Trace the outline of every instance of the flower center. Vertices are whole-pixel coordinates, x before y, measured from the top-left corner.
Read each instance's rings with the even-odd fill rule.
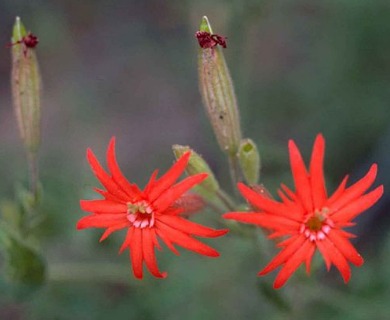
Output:
[[[330,231],[334,224],[331,219],[328,218],[329,209],[325,207],[320,210],[316,209],[314,213],[310,214],[306,221],[302,224],[300,229],[300,233],[304,233],[304,234],[310,241],[323,240]]]
[[[135,203],[127,203],[127,219],[131,222],[133,226],[139,228],[152,227],[154,224],[154,212],[152,207],[147,201],[143,200],[142,200]]]
[[[315,217],[311,217],[305,224],[308,229],[312,231],[320,231],[322,227],[322,222],[318,217],[314,216]]]

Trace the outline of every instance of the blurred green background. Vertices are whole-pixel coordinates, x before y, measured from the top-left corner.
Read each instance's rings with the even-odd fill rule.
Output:
[[[98,185],[85,161],[85,149],[91,147],[102,161],[110,137],[116,135],[119,162],[127,177],[143,186],[153,168],[167,169],[173,160],[171,144],[188,144],[205,157],[226,189],[231,190],[226,161],[220,152],[202,106],[197,80],[197,59],[198,45],[194,36],[203,15],[208,15],[215,32],[228,37],[228,47],[224,52],[232,74],[240,107],[243,133],[257,142],[261,153],[263,166],[261,179],[273,193],[280,181],[291,185],[286,142],[293,137],[307,160],[316,134],[321,131],[327,140],[326,169],[328,186],[331,191],[346,173],[351,173],[352,181],[362,176],[372,162],[380,164],[378,182],[390,187],[390,2],[386,0],[351,0],[315,1],[311,0],[147,1],[93,1],[1,0],[0,5],[0,44],[8,44],[15,16],[20,16],[27,28],[37,34],[40,40],[37,50],[44,86],[43,97],[42,146],[40,156],[40,175],[44,191],[43,210],[47,217],[39,230],[40,243],[48,264],[48,282],[37,291],[23,294],[2,276],[0,283],[0,319],[312,319],[390,319],[390,277],[389,196],[385,195],[377,205],[363,215],[354,231],[360,235],[355,243],[366,259],[364,267],[354,268],[351,282],[345,287],[338,272],[325,273],[322,261],[309,279],[300,270],[278,294],[288,302],[280,302],[269,288],[275,275],[259,278],[255,275],[270,259],[260,255],[258,246],[271,246],[260,233],[255,246],[252,240],[231,235],[208,242],[222,253],[219,259],[209,259],[184,251],[178,258],[166,249],[158,257],[160,268],[169,272],[169,277],[161,282],[148,275],[142,282],[133,279],[127,254],[116,256],[124,234],[118,233],[99,245],[100,230],[75,231],[75,223],[83,214],[79,207],[78,200],[92,197],[92,187]],[[3,204],[14,199],[15,184],[27,184],[25,156],[11,105],[9,50],[2,47],[0,64],[0,199]],[[195,218],[212,226],[211,211]]]

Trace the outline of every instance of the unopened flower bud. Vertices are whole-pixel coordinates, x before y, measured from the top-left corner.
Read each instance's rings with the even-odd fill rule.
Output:
[[[264,197],[269,199],[273,199],[273,197],[266,187],[262,184],[257,185],[256,183],[256,185],[252,185],[251,188],[253,191]]]
[[[240,144],[238,153],[238,157],[241,170],[247,183],[253,185],[257,183],[259,179],[260,167],[260,156],[256,144],[250,139],[243,139]]]
[[[176,159],[179,159],[186,151],[191,151],[191,155],[188,163],[186,168],[186,172],[190,175],[194,175],[200,173],[207,173],[208,177],[197,187],[205,190],[205,191],[213,193],[219,190],[219,185],[214,175],[209,166],[206,162],[199,154],[192,150],[189,146],[173,145],[172,148]],[[197,188],[193,189],[197,191]]]
[[[188,217],[193,214],[198,213],[203,210],[206,206],[206,202],[204,200],[201,196],[194,193],[186,192],[188,193],[183,194],[173,205],[173,207],[181,208],[185,211],[181,214],[181,216],[186,217]]]
[[[38,64],[34,48],[38,43],[38,38],[31,33],[27,33],[19,17],[17,17],[13,29],[11,48],[12,56],[12,67],[11,82],[13,97],[13,103],[21,136],[28,152],[36,153],[39,146],[40,136],[40,129],[41,105],[40,98],[41,82]]]
[[[239,115],[235,93],[229,71],[222,51],[226,46],[226,38],[212,33],[211,27],[208,21],[207,17],[203,17],[199,30],[196,34],[200,45],[198,57],[199,85],[204,104],[218,142],[223,151],[231,154],[236,154],[241,138]]]

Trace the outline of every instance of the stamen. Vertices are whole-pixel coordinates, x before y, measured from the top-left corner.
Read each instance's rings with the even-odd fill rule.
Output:
[[[147,202],[147,201],[143,200],[135,203],[127,203],[128,210],[127,211],[127,217],[128,221],[132,223],[134,227],[141,228],[151,227],[154,225],[154,221],[155,221],[153,209],[151,205]]]
[[[312,231],[317,231],[321,230],[322,226],[322,221],[316,216],[312,217],[306,222],[306,224],[307,228]]]
[[[300,229],[300,233],[302,233],[311,241],[316,241],[325,240],[326,236],[331,230],[331,228],[335,226],[332,220],[328,218],[327,213],[328,215],[329,209],[325,207],[320,210],[316,209],[313,214],[310,214],[305,223],[301,225]]]

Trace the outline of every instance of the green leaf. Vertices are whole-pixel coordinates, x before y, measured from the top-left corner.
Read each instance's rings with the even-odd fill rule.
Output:
[[[16,202],[9,200],[1,200],[0,205],[1,219],[12,228],[16,230],[20,229],[21,225],[22,227],[23,216],[22,211],[21,213],[20,207]]]
[[[44,260],[37,250],[32,247],[27,243],[13,230],[6,223],[0,223],[0,250],[4,253],[5,259],[4,271],[7,278],[13,283],[19,285],[23,285],[31,287],[36,287],[42,285],[45,279],[45,264]]]

